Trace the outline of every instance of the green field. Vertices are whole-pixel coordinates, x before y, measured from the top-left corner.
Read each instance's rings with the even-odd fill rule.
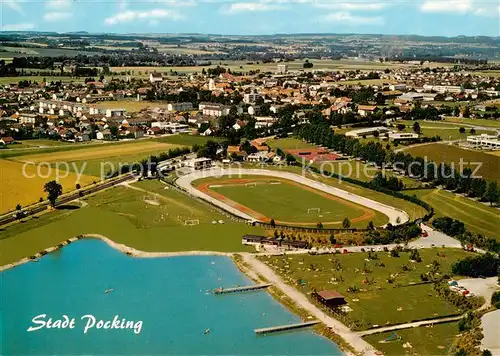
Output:
[[[246,184],[235,181],[229,181],[220,185],[217,179],[213,180],[208,188],[254,211],[281,222],[306,224],[314,226],[321,221],[325,226],[340,227],[344,218],[348,217],[353,223],[353,227],[365,227],[371,219],[377,225],[384,225],[389,220],[384,215],[347,201],[304,186],[297,185],[289,181],[278,179],[259,179],[259,177],[243,176],[239,178],[249,182],[255,182],[256,186],[246,186]],[[319,212],[308,212],[308,208],[320,208]]]
[[[409,253],[401,252],[399,257],[392,257],[386,252],[377,252],[377,259],[370,260],[367,253],[358,253],[343,255],[300,255],[264,256],[258,257],[279,273],[289,283],[295,286],[317,304],[310,292],[335,289],[345,296],[352,311],[345,313],[345,320],[348,326],[361,330],[378,325],[396,324],[440,316],[460,314],[460,310],[435,294],[432,284],[414,284],[421,283],[420,274],[429,272],[432,263],[435,259],[439,264],[439,274],[450,274],[452,263],[471,254],[458,249],[428,249],[419,251],[422,259],[420,263],[409,262]],[[391,274],[394,279],[393,284],[387,281]],[[351,287],[356,287],[359,291],[347,291]]]
[[[26,81],[36,82],[40,83],[45,78],[46,81],[51,82],[51,81],[74,82],[83,83],[84,78],[78,78],[66,76],[19,76],[15,77],[0,77],[0,85],[11,84],[17,84],[21,81],[28,80]]]
[[[75,209],[62,209],[44,214],[39,217],[29,219],[25,222],[12,225],[0,230],[0,265],[7,264],[28,256],[80,234],[101,234],[119,243],[145,251],[161,252],[201,250],[229,252],[250,250],[241,244],[241,236],[247,233],[262,234],[262,230],[245,224],[232,222],[225,217],[192,199],[171,189],[165,190],[165,185],[157,181],[147,181],[133,185],[158,194],[157,200],[160,205],[150,205],[143,200],[146,195],[153,200],[154,195],[124,187],[116,187],[84,199],[89,205]],[[185,220],[199,220],[199,225],[184,226]],[[211,222],[220,220],[224,222],[215,224]]]
[[[402,120],[395,123],[398,124],[404,124],[407,126],[403,132],[413,132],[413,126],[415,122],[418,122],[421,128],[421,135],[428,137],[439,136],[443,141],[458,140],[465,141],[469,135],[471,135],[470,131],[471,127],[467,126],[463,126],[458,123],[453,122],[441,121],[406,121]],[[491,130],[486,130],[476,129],[474,135],[487,134],[495,134],[495,131]],[[462,126],[466,131],[462,134],[459,130]]]
[[[463,222],[469,230],[500,240],[500,233],[498,227],[498,221],[500,221],[500,211],[487,205],[471,200],[443,190],[435,189],[433,190],[419,190],[411,191],[412,196],[414,194],[424,201],[430,204],[435,210],[435,217],[448,216]]]
[[[426,214],[426,210],[420,206],[402,199],[396,198],[389,195],[354,184],[347,182],[343,180],[331,177],[324,177],[320,175],[302,171],[302,169],[298,167],[288,166],[279,166],[267,165],[263,166],[259,165],[245,165],[242,167],[251,168],[256,168],[285,171],[305,176],[306,177],[346,191],[355,194],[363,196],[404,211],[408,213],[411,219],[420,218]],[[408,195],[413,195],[412,191],[405,193]]]
[[[472,119],[466,118],[450,117],[446,117],[445,120],[447,122],[456,123],[460,123],[474,125],[488,127],[496,128],[500,128],[500,120],[488,119]]]
[[[386,355],[447,355],[458,333],[458,322],[450,322],[428,326],[394,331],[396,338],[391,338],[388,342],[386,340],[393,336],[393,332],[387,332],[365,336],[364,339]],[[404,348],[403,345],[410,342],[411,348]]]
[[[453,145],[446,145],[435,143],[434,144],[424,145],[413,147],[405,151],[406,152],[414,156],[427,157],[427,161],[433,161],[439,163],[447,163],[454,166],[456,171],[461,173],[460,161],[462,158],[465,167],[470,167],[473,171],[477,166],[476,162],[481,164],[481,165],[475,176],[481,176],[485,179],[490,180],[495,180],[500,182],[500,156],[493,155],[478,151],[463,149]]]
[[[182,146],[186,146],[190,147],[196,144],[200,146],[206,144],[206,142],[211,141],[221,142],[223,139],[219,137],[212,137],[200,136],[184,134],[179,134],[177,135],[173,135],[159,138],[155,138],[152,140],[159,142],[179,145]]]
[[[291,137],[292,138],[273,139],[267,140],[266,143],[268,146],[274,149],[278,149],[278,148],[284,151],[288,149],[304,149],[315,148],[315,146],[314,145],[304,141],[300,139]]]

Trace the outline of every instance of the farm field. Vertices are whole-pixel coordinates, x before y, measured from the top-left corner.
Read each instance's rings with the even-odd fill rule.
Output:
[[[275,72],[277,68],[277,63],[262,63],[232,60],[226,61],[212,61],[211,66],[202,66],[180,67],[176,66],[168,67],[111,67],[111,70],[116,72],[129,71],[133,71],[137,75],[139,71],[142,75],[146,76],[153,72],[166,72],[191,73],[200,72],[204,69],[213,68],[220,66],[235,72],[245,72],[258,70],[262,72]],[[315,70],[355,70],[368,71],[377,70],[388,68],[394,68],[409,67],[408,65],[396,63],[387,63],[347,60],[317,60],[313,59],[309,61],[315,66],[310,69],[303,69],[304,61],[300,60],[284,63],[287,64],[290,71],[304,71],[309,72]],[[345,85],[358,84],[359,80],[350,82]]]
[[[277,223],[297,225],[315,226],[319,221],[326,227],[340,227],[344,218],[348,217],[355,227],[365,227],[371,219],[377,225],[384,225],[388,219],[384,215],[358,205],[287,180],[274,178],[270,179],[256,176],[243,176],[236,179],[225,178],[203,180],[203,182],[194,182],[197,188],[248,213],[260,221],[268,221],[273,218]],[[319,209],[319,211],[307,211],[311,208]]]
[[[44,184],[51,180],[56,179],[57,171],[47,166],[36,167],[32,165],[25,166],[25,174],[23,174],[23,168],[24,164],[21,162],[0,159],[0,180],[2,183],[0,190],[1,199],[0,200],[0,213],[4,213],[15,209],[18,203],[24,206],[38,201],[41,196],[45,199],[46,194],[43,190]],[[63,187],[63,193],[76,189],[74,184],[78,183],[82,186],[92,183],[95,178],[87,175],[82,175],[79,180],[77,174],[70,172],[59,172],[60,183]]]
[[[292,138],[274,139],[270,139],[266,141],[266,144],[270,147],[274,149],[278,149],[278,148],[284,151],[290,149],[304,149],[313,148],[317,147],[315,146],[314,145],[297,138],[291,137]]]
[[[22,140],[16,141],[16,143],[12,146],[10,146],[9,150],[23,149],[28,148],[35,148],[50,147],[69,146],[75,144],[69,142],[59,141],[47,139],[31,139],[27,140]]]
[[[110,145],[86,147],[78,150],[61,150],[57,152],[35,154],[23,156],[19,160],[26,162],[72,162],[82,160],[102,159],[112,157],[125,157],[128,155],[142,153],[145,155],[155,152],[162,152],[167,151],[170,149],[179,147],[179,145],[170,144],[151,141],[153,140],[141,140],[139,141],[132,141],[134,144],[121,144],[119,143]]]
[[[156,181],[134,183],[137,188],[145,189],[155,194],[150,194],[127,187],[119,186],[95,195],[83,198],[89,205],[72,209],[61,209],[30,219],[23,223],[17,223],[0,230],[0,265],[8,264],[47,248],[76,235],[90,233],[103,235],[115,241],[140,250],[152,252],[200,251],[243,252],[251,249],[241,244],[241,236],[248,233],[261,234],[263,230],[243,224],[233,222],[202,204],[170,189],[165,191],[164,185]],[[200,224],[192,226],[184,226],[184,221],[189,219],[198,219]],[[157,200],[158,205],[149,204],[144,201],[145,196]],[[220,220],[224,222],[215,224],[211,222]]]
[[[474,171],[477,165],[473,163],[479,162],[482,164],[476,175],[480,175],[487,180],[495,180],[500,182],[500,157],[482,152],[463,149],[456,146],[435,143],[427,145],[423,145],[410,148],[404,152],[412,154],[414,156],[427,157],[427,160],[439,163],[444,162],[454,166],[457,171],[460,171],[460,160],[462,159],[464,163],[464,167],[469,167]]]
[[[107,101],[96,103],[91,104],[90,106],[99,108],[114,109],[124,109],[128,112],[137,112],[143,110],[141,109],[160,107],[166,107],[167,103],[165,102],[159,102],[137,101],[132,99],[130,100],[125,100]]]
[[[457,195],[443,190],[436,189],[432,190],[415,190],[410,192],[429,204],[435,209],[435,217],[448,216],[463,222],[469,230],[482,234],[487,237],[493,237],[500,241],[500,233],[498,229],[498,222],[500,218],[500,211],[487,205]]]
[[[432,283],[426,284],[416,284],[421,282],[420,275],[429,272],[433,261],[439,263],[439,274],[450,274],[452,263],[471,254],[459,249],[424,249],[419,251],[422,262],[412,263],[409,259],[410,253],[400,252],[399,257],[391,257],[388,252],[375,253],[377,259],[368,259],[368,253],[316,255],[298,255],[264,256],[258,257],[283,277],[287,283],[293,285],[315,303],[319,304],[311,293],[312,291],[335,290],[345,296],[352,311],[345,313],[346,324],[357,330],[363,330],[371,327],[389,325],[442,316],[461,314],[460,310],[435,294]],[[390,276],[395,280],[392,284],[387,281]]]
[[[224,140],[217,137],[208,136],[210,137],[184,134],[178,134],[176,135],[171,135],[152,139],[153,141],[158,142],[171,144],[191,147],[196,144],[197,145],[203,145],[207,143],[205,142],[212,141],[220,142]]]
[[[392,355],[396,356],[401,355],[447,355],[456,337],[459,333],[458,328],[458,322],[452,322],[448,323],[436,324],[432,326],[413,328],[364,336],[364,339],[386,355]],[[411,349],[402,347],[406,343],[410,343]]]
[[[439,136],[443,141],[457,140],[466,141],[467,136],[471,135],[470,131],[471,127],[467,126],[463,126],[458,123],[437,121],[398,121],[397,120],[396,124],[405,124],[406,128],[402,132],[413,132],[413,123],[418,122],[421,128],[421,134],[426,137]],[[493,130],[488,130],[476,129],[474,135],[487,134],[494,134],[497,132]],[[462,126],[466,131],[461,134],[459,130]]]
[[[461,123],[480,126],[496,128],[500,128],[500,120],[478,119],[459,118],[457,117],[446,117],[445,120],[446,122],[457,123]]]
[[[17,84],[21,81],[41,82],[45,77],[45,80],[49,82],[54,81],[54,82],[58,81],[67,82],[83,83],[84,78],[78,78],[67,76],[19,76],[15,77],[0,77],[0,85],[13,84]]]

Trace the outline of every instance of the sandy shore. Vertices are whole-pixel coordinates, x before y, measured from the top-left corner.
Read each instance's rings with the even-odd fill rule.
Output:
[[[102,235],[96,234],[86,234],[78,237],[74,237],[60,243],[64,246],[81,239],[88,238],[98,239],[104,241],[111,247],[123,253],[133,257],[142,258],[164,258],[169,257],[192,256],[226,256],[230,257],[234,254],[214,251],[192,251],[170,252],[145,252],[116,242]],[[17,261],[6,265],[0,266],[0,272],[6,270],[10,269],[25,263],[32,261],[33,260],[27,257]],[[59,249],[59,244],[56,246],[50,247],[34,255],[37,259],[43,257],[43,255],[50,253]]]

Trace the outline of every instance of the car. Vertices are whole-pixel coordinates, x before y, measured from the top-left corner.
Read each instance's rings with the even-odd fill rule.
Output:
[[[422,233],[422,237],[428,237],[429,236],[427,231],[423,231]]]

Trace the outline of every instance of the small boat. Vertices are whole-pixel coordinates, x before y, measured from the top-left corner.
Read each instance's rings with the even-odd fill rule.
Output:
[[[115,290],[113,289],[115,288],[113,288],[105,290],[105,294],[107,294]]]
[[[207,328],[204,333],[205,335],[210,333],[210,329],[208,328]]]

